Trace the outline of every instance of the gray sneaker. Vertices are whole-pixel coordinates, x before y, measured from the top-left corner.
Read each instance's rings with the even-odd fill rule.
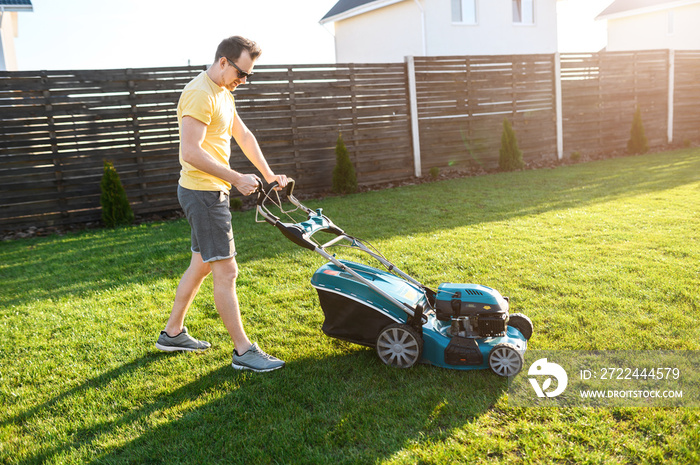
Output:
[[[165,331],[161,331],[160,335],[156,343],[156,348],[162,351],[172,352],[175,351],[201,351],[210,348],[211,344],[205,341],[200,341],[195,339],[189,335],[186,327],[183,327],[182,332],[174,337],[170,337]]]
[[[234,349],[232,359],[232,367],[239,370],[249,370],[257,372],[269,372],[284,367],[285,362],[274,357],[264,352],[254,343],[244,354],[239,355],[236,349]]]

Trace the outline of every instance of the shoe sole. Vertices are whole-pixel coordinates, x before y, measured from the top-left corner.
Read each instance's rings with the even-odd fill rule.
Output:
[[[184,351],[204,351],[210,349],[208,348],[199,349],[195,348],[188,348],[173,346],[167,346],[156,343],[155,345],[157,349],[167,352]]]
[[[246,370],[256,372],[270,372],[279,369],[283,368],[285,366],[284,364],[270,368],[262,369],[256,368],[246,365],[237,365],[236,363],[232,363],[232,367],[237,370]]]

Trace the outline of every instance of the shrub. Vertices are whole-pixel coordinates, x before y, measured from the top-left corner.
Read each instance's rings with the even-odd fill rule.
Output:
[[[511,171],[524,168],[524,163],[522,157],[522,152],[518,147],[516,136],[511,124],[506,117],[504,118],[499,161],[499,168],[503,171]]]
[[[237,197],[235,197],[230,199],[230,209],[235,211],[239,211],[242,210],[243,204],[243,200]]]
[[[648,143],[643,126],[640,108],[637,106],[633,119],[630,138],[627,144],[627,150],[629,154],[641,154],[648,151]]]
[[[133,223],[134,219],[134,214],[131,208],[124,189],[117,172],[112,162],[104,161],[104,171],[100,186],[101,190],[100,202],[102,209],[102,220],[107,227],[114,227],[118,225],[128,225]]]
[[[357,191],[358,184],[354,167],[349,157],[348,151],[342,138],[342,134],[339,134],[336,145],[335,154],[336,152],[336,165],[333,171],[332,180],[332,188],[333,192],[341,194],[353,193]]]
[[[439,167],[432,167],[430,170],[430,175],[433,180],[437,179],[439,175],[440,171]]]
[[[581,159],[581,153],[578,151],[574,151],[571,155],[570,157],[573,162],[579,162]]]

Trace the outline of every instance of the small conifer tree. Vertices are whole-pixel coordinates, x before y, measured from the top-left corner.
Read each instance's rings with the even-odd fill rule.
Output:
[[[629,154],[641,154],[648,151],[648,142],[643,125],[640,108],[637,106],[633,119],[630,135],[627,145],[627,150]]]
[[[332,189],[334,193],[345,194],[357,192],[358,185],[355,170],[349,156],[348,151],[342,138],[342,134],[339,134],[336,145],[335,154],[336,152],[336,165],[333,171],[332,180]]]
[[[115,168],[112,162],[104,161],[104,170],[101,182],[101,194],[100,201],[102,208],[102,220],[107,227],[115,227],[119,225],[128,225],[134,222],[134,215],[127,198],[126,193]]]
[[[499,161],[499,168],[503,171],[511,171],[523,168],[524,164],[522,157],[522,152],[518,147],[516,136],[511,124],[506,117],[504,118]]]

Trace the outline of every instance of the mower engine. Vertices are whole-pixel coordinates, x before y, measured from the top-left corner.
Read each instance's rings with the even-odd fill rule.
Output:
[[[441,321],[450,323],[449,335],[453,337],[472,338],[499,337],[504,336],[507,328],[509,304],[508,300],[497,291],[484,285],[444,283],[439,285],[435,300],[436,318]]]

